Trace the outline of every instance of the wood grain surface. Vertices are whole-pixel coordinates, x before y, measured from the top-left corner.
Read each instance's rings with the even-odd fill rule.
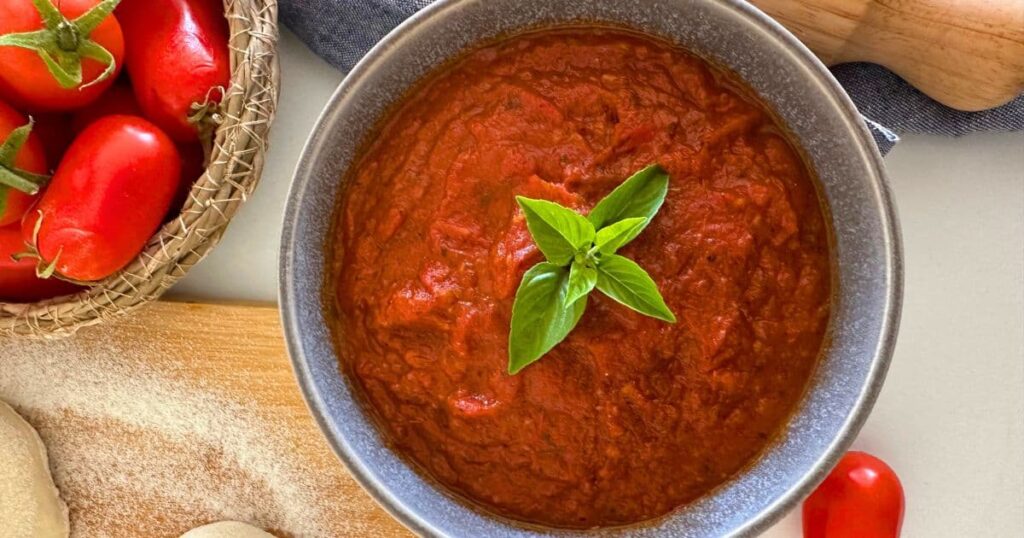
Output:
[[[231,419],[253,425],[254,430],[272,432],[290,448],[277,456],[289,460],[269,463],[303,470],[316,486],[315,496],[332,520],[317,522],[318,528],[329,529],[325,536],[406,536],[410,535],[386,513],[356,484],[329,448],[302,400],[287,358],[276,308],[271,305],[222,305],[157,302],[138,311],[134,316],[99,327],[85,329],[68,341],[50,343],[0,340],[0,365],[18,355],[23,365],[38,359],[41,369],[54,352],[65,356],[60,359],[72,363],[81,352],[84,365],[96,353],[116,353],[109,363],[145,361],[146,376],[157,376],[157,386],[193,387],[236,411]],[[72,443],[87,443],[89,437],[120,438],[125,445],[124,457],[141,461],[124,461],[126,468],[171,470],[180,462],[160,460],[178,458],[177,453],[189,447],[171,447],[171,451],[132,450],[133,439],[145,439],[147,433],[118,420],[110,420],[70,403],[67,411],[54,412],[32,407],[45,396],[28,391],[45,390],[45,382],[31,381],[25,366],[13,366],[13,374],[26,379],[0,378],[0,398],[7,399],[33,423],[50,447],[52,468],[71,510],[73,536],[174,537],[197,525],[259,512],[266,507],[230,503],[228,508],[211,505],[210,510],[175,509],[175,492],[160,492],[160,499],[153,502],[126,502],[103,489],[76,482],[75,471],[81,462],[61,460],[76,455],[89,458],[89,452],[67,449]],[[213,446],[204,449],[210,474],[229,464],[218,460],[217,454],[231,454],[235,447]],[[280,536],[312,536],[309,532],[274,527],[270,520],[261,524]],[[198,416],[189,420],[216,430],[223,413],[218,412],[206,417]],[[99,398],[119,402],[117,392],[125,390],[112,381],[109,388],[99,389]],[[74,368],[63,363],[56,371],[68,368],[70,372],[53,374],[55,386],[75,377]],[[274,488],[287,485],[234,483],[239,490]],[[230,480],[266,481],[267,477],[242,473]],[[147,484],[136,484],[145,498]],[[181,495],[188,491],[189,483],[181,483]],[[193,412],[204,413],[204,406]]]
[[[776,19],[794,33],[828,65],[861,60],[884,65],[936,100],[954,108],[970,111],[982,110],[1006,103],[1024,91],[1024,0],[750,0],[758,7]]]

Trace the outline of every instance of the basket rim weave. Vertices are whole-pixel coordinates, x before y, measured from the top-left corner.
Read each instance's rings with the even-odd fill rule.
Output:
[[[212,250],[241,205],[252,193],[261,175],[267,148],[267,135],[276,110],[280,75],[277,54],[278,31],[277,0],[224,0],[225,15],[228,21],[231,79],[215,117],[219,122],[212,140],[209,163],[203,174],[194,184],[178,217],[164,224],[149,241],[140,254],[121,271],[76,294],[28,304],[0,302],[0,335],[43,338],[67,336],[81,328],[115,318],[158,298]]]

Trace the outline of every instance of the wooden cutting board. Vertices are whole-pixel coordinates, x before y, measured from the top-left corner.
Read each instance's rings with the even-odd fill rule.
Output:
[[[884,65],[939,102],[960,110],[978,111],[1004,104],[1024,91],[1024,0],[750,0],[758,7],[782,23],[829,65],[847,62],[864,61]]]
[[[329,448],[302,400],[285,350],[277,310],[273,305],[224,305],[159,302],[146,307],[128,318],[82,331],[71,339],[53,342],[0,341],[0,398],[11,403],[39,430],[49,448],[54,476],[70,509],[73,536],[85,538],[116,537],[175,537],[195,526],[224,518],[253,522],[281,536],[409,536],[407,532],[385,512],[356,484]]]

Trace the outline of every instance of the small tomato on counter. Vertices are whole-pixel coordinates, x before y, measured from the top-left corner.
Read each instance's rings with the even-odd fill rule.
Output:
[[[73,293],[79,288],[75,285],[56,279],[41,279],[36,276],[36,264],[30,259],[14,260],[13,256],[24,251],[25,247],[21,231],[16,227],[0,228],[0,302],[24,302],[35,301]]]
[[[851,451],[846,454],[816,490],[808,497],[803,506],[803,538],[897,538],[900,534],[904,512],[904,491],[896,474],[885,462],[865,452]]]
[[[32,122],[9,106],[0,101],[0,228],[19,221],[34,200],[39,189],[46,180],[48,169],[43,146],[38,136],[32,132]]]
[[[0,95],[18,107],[35,112],[72,110],[93,102],[112,84],[121,68],[124,54],[124,40],[119,23],[111,13],[120,0],[60,0],[58,9],[51,0],[0,0],[0,72]]]
[[[75,111],[71,119],[71,131],[78,134],[95,121],[105,116],[122,115],[143,116],[132,89],[127,81],[122,80],[117,82],[96,101],[89,106]]]
[[[115,273],[136,257],[162,222],[178,187],[181,169],[181,159],[173,141],[156,126],[143,118],[117,115],[99,119],[86,128],[74,141],[61,162],[45,194],[23,220],[22,231],[24,240],[33,247],[43,274],[53,271],[62,276],[77,281],[95,281]]]
[[[218,0],[125,0],[118,8],[116,14],[123,24],[128,48],[127,66],[138,102],[147,117],[163,129],[175,140],[185,142],[197,140],[211,106],[219,102],[230,78],[227,22],[223,14],[223,4]]]

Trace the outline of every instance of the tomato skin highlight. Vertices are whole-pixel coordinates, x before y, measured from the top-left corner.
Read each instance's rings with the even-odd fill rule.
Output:
[[[186,142],[198,140],[198,127],[189,121],[193,103],[219,102],[223,95],[213,88],[227,88],[230,78],[227,22],[223,14],[223,4],[218,0],[124,0],[114,12],[124,24],[128,52],[127,66],[138,101],[146,117],[162,128],[177,141]]]
[[[852,451],[847,453],[819,486],[803,504],[803,538],[896,538],[900,536],[905,504],[903,487],[894,471],[882,460],[864,452]]]
[[[39,195],[29,195],[13,188],[0,185],[0,227],[6,226],[18,222]],[[29,135],[28,139],[15,158],[15,167],[21,170],[38,174],[46,174],[48,170],[47,161],[41,140],[35,131]],[[0,143],[7,138],[11,131],[23,126],[29,122],[28,118],[19,113],[5,103],[0,102]]]
[[[26,250],[21,231],[17,226],[0,228],[0,302],[24,302],[35,301],[73,293],[79,289],[77,286],[57,279],[41,279],[36,276],[36,264],[34,259],[24,259],[20,261],[13,261],[12,255]]]
[[[123,65],[125,43],[121,27],[114,15],[110,15],[90,34],[90,38],[109,51],[115,57],[116,69],[112,76],[89,87],[65,88],[61,87],[35,51],[11,46],[0,46],[0,96],[20,109],[36,112],[67,111],[83,107],[96,100],[115,80]],[[43,22],[37,9],[30,0],[0,0],[0,35],[35,31],[43,28]],[[69,19],[74,19],[98,4],[100,0],[60,0],[59,11]],[[93,81],[103,73],[106,66],[92,59],[84,59],[82,65],[83,84]]]
[[[44,265],[54,262],[58,274],[77,281],[92,281],[104,278],[121,269],[137,256],[160,225],[179,184],[182,161],[172,140],[157,127],[143,118],[118,115],[101,118],[90,125],[75,140],[65,155],[40,203],[26,215],[22,227],[23,239],[36,247]],[[40,218],[38,234],[34,239],[35,229]]]

